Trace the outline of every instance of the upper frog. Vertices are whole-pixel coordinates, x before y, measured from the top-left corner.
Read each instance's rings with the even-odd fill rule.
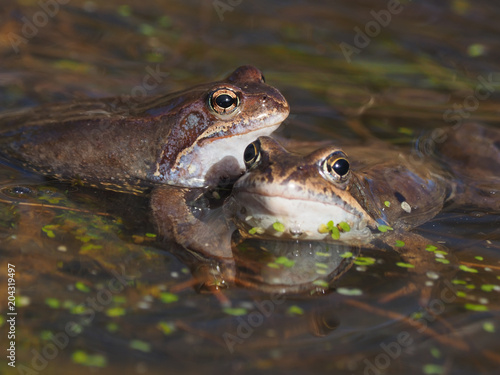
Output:
[[[0,117],[0,154],[12,161],[20,162],[25,168],[64,179],[78,179],[89,184],[116,190],[138,191],[154,183],[191,187],[217,185],[220,179],[232,179],[239,176],[245,168],[240,155],[245,146],[260,136],[272,133],[289,114],[288,103],[278,90],[266,84],[262,72],[251,66],[243,66],[221,81],[199,85],[186,90],[165,95],[139,98],[125,97],[97,99],[61,104],[55,104],[9,113]]]
[[[436,215],[442,208],[446,201],[452,199],[458,202],[466,202],[495,209],[500,207],[499,188],[491,189],[492,183],[481,184],[490,187],[487,191],[471,190],[466,175],[459,175],[457,169],[465,173],[474,166],[464,165],[459,169],[453,161],[447,142],[457,142],[457,131],[447,131],[447,139],[433,147],[433,155],[426,155],[407,153],[380,143],[369,146],[344,147],[326,146],[306,155],[289,152],[272,138],[262,137],[246,148],[244,158],[249,171],[237,181],[226,207],[235,218],[235,222],[251,233],[265,232],[274,236],[313,239],[325,239],[331,235],[347,242],[368,242],[378,230],[407,229],[421,224]],[[499,130],[491,129],[488,139],[480,138],[484,148],[468,155],[470,159],[477,162],[479,153],[489,156],[490,163],[486,169],[495,173],[491,176],[484,175],[488,180],[497,182],[500,169],[500,155],[494,141],[500,138]],[[472,131],[482,131],[482,127],[465,126],[459,131],[469,135],[469,143],[473,138]],[[474,177],[479,177],[476,166]]]

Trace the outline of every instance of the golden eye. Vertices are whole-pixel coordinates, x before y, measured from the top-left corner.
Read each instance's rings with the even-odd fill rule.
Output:
[[[247,146],[244,152],[244,162],[247,169],[247,170],[251,168],[257,164],[260,160],[260,143],[259,141],[255,141]]]
[[[349,173],[350,169],[350,165],[347,159],[347,156],[343,152],[337,151],[339,152],[335,152],[326,158],[323,162],[323,173],[337,181],[346,179]]]
[[[212,110],[218,114],[231,114],[236,110],[239,105],[239,100],[237,95],[232,91],[228,89],[223,88],[215,91],[210,94],[209,101],[210,106]]]

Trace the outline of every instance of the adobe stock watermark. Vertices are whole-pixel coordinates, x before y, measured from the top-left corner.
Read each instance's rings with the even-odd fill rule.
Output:
[[[21,44],[27,44],[29,40],[35,37],[38,33],[40,28],[44,27],[48,24],[49,20],[57,15],[60,9],[60,5],[65,5],[71,0],[39,0],[37,3],[40,9],[32,15],[31,20],[24,16],[21,19],[23,24],[21,31],[22,36],[13,32],[8,32],[7,37],[15,53],[19,53]]]
[[[354,27],[355,35],[353,39],[353,44],[351,44],[344,42],[339,43],[339,46],[347,62],[351,63],[353,54],[359,55],[363,49],[369,46],[373,38],[377,37],[380,33],[382,29],[388,26],[392,20],[392,17],[402,12],[406,5],[404,5],[398,0],[389,0],[387,3],[386,8],[376,11],[372,9],[370,12],[372,19],[365,24],[363,30],[358,26]],[[409,3],[412,0],[408,0]]]
[[[453,131],[458,131],[463,124],[463,121],[470,118],[471,113],[479,109],[481,101],[487,100],[496,90],[500,85],[500,73],[490,73],[486,78],[480,74],[477,78],[477,84],[470,94],[463,99],[462,103],[453,103],[450,109],[443,112],[443,120],[453,126]],[[437,145],[444,143],[448,139],[449,131],[449,127],[442,127],[434,129],[430,134],[418,139],[416,147],[412,149],[410,156],[413,162],[420,163],[426,161],[426,156],[434,154]]]
[[[367,357],[363,361],[363,375],[382,375],[389,367],[393,361],[397,359],[403,354],[412,355],[411,345],[415,342],[411,332],[406,331],[402,331],[392,340],[388,342],[384,342],[380,343],[381,352],[370,361]],[[421,334],[426,331],[429,322],[433,322],[436,318],[444,312],[447,304],[453,303],[457,299],[455,287],[447,280],[445,282],[445,288],[441,290],[439,297],[431,300],[426,308],[421,308],[413,314],[409,321],[410,325],[416,329],[416,333]],[[359,374],[362,372],[356,372]]]
[[[244,316],[240,316],[235,319],[238,323],[233,333],[227,332],[227,331],[222,334],[224,341],[229,352],[233,355],[236,344],[242,344],[246,339],[250,338],[254,331],[262,325],[266,319],[270,317],[275,312],[275,306],[284,303],[285,299],[284,295],[279,293],[273,293],[270,299],[259,302],[254,300],[254,304],[257,309]]]
[[[43,346],[40,350],[32,349],[31,352],[33,356],[29,365],[21,364],[16,366],[17,372],[21,375],[36,375],[45,370],[49,362],[57,357],[59,353],[68,347],[71,338],[78,336],[82,331],[84,326],[89,325],[95,317],[96,311],[101,312],[108,305],[112,302],[113,294],[119,293],[135,279],[123,273],[121,274],[113,270],[112,273],[114,278],[108,281],[105,288],[100,289],[97,293],[95,297],[88,297],[85,303],[81,304],[82,308],[82,312],[79,316],[80,320],[78,322],[72,321],[67,322],[64,329],[54,334]]]
[[[224,13],[229,12],[227,11],[232,12],[235,8],[241,4],[243,0],[214,0],[212,4],[221,22],[224,21]]]
[[[480,75],[477,78],[477,84],[471,94],[465,97],[462,103],[453,103],[452,108],[447,110],[443,113],[443,120],[456,126],[461,124],[464,119],[468,119],[472,112],[476,111],[480,106],[480,102],[486,100],[494,93],[496,88],[500,85],[500,73],[490,73],[487,78]]]

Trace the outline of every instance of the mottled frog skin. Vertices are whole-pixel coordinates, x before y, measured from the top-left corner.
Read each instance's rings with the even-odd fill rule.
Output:
[[[405,230],[420,225],[435,216],[447,201],[495,210],[500,209],[500,131],[473,124],[468,124],[456,129],[451,128],[443,132],[443,138],[432,146],[433,155],[418,153],[406,153],[382,143],[369,146],[345,147],[327,146],[306,155],[289,152],[272,138],[262,137],[247,147],[245,154],[248,172],[235,183],[232,196],[226,205],[235,216],[235,221],[245,228],[283,238],[323,240],[330,237],[329,222],[336,226],[343,222],[349,226],[345,231],[340,227],[340,240],[347,243],[366,242],[371,241],[382,226]]]
[[[61,179],[79,180],[93,186],[121,191],[140,191],[154,183],[194,187],[217,185],[220,179],[233,179],[245,171],[240,151],[259,136],[271,134],[289,114],[288,103],[278,90],[264,83],[263,74],[253,66],[241,66],[224,80],[193,87],[184,91],[158,96],[135,98],[127,97],[92,99],[81,102],[48,105],[0,115],[0,155],[28,169]]]

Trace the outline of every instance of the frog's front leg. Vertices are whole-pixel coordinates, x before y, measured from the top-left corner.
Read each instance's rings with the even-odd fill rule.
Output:
[[[182,188],[170,186],[161,186],[154,189],[151,198],[151,205],[152,215],[157,227],[158,232],[165,242],[169,244],[169,250],[181,249],[174,253],[184,262],[188,264],[191,269],[193,276],[201,285],[202,290],[213,290],[233,282],[235,272],[231,244],[232,224],[226,221],[221,208],[211,208],[206,189],[198,188]]]

